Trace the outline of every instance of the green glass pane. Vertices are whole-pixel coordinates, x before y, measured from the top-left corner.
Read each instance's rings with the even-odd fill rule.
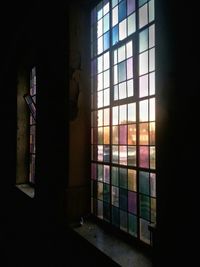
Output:
[[[99,200],[98,201],[97,214],[98,218],[103,219],[103,202]]]
[[[149,177],[149,173],[147,172],[140,171],[139,174],[139,192],[144,194],[149,195],[150,193],[150,188]]]
[[[140,206],[140,217],[144,218],[142,219],[150,220],[150,199],[149,197],[144,195],[140,195],[139,208]]]
[[[156,161],[156,153],[155,146],[151,146],[150,149],[150,167],[151,169],[155,169]]]
[[[118,2],[118,0],[112,0],[112,7],[116,6]]]
[[[109,204],[104,202],[103,205],[103,219],[108,222],[110,222],[110,205]]]
[[[128,201],[127,190],[125,189],[120,188],[119,190],[120,204],[120,209],[125,210],[123,211],[127,211],[128,205]]]
[[[149,1],[149,22],[153,21],[155,18],[155,13],[154,0],[150,0],[152,1]]]
[[[142,52],[148,49],[148,29],[144,29],[146,30],[141,31],[139,35],[139,52]]]
[[[128,230],[129,234],[131,234],[133,236],[137,237],[137,217],[131,214],[128,214]]]
[[[155,198],[151,198],[151,222],[155,223],[156,221],[156,199]]]
[[[98,195],[97,196],[99,200],[103,200],[103,183],[99,182],[98,183],[97,189],[98,191]]]
[[[147,3],[148,0],[139,0],[139,6],[141,6],[146,3]]]
[[[119,184],[118,168],[119,167],[112,167],[112,185],[118,186]]]
[[[103,198],[104,202],[110,203],[110,188],[109,184],[104,184],[103,189]]]
[[[113,126],[112,129],[112,143],[114,144],[118,144],[118,126]]]
[[[112,186],[112,205],[116,207],[119,207],[119,188],[114,186]]]
[[[127,212],[120,210],[120,229],[126,232],[128,231],[128,223]]]
[[[126,57],[125,52],[125,46],[126,45],[122,46],[118,49],[118,63],[124,60],[125,60]]]
[[[103,181],[103,165],[99,164],[98,165],[98,181]]]
[[[133,191],[135,191],[136,193],[137,189],[137,183],[136,170],[128,169],[128,190]]]
[[[127,182],[128,182],[127,179],[127,169],[123,168],[119,168],[119,183],[120,187],[127,189],[127,185],[128,187]]]
[[[144,242],[148,244],[150,244],[150,232],[148,226],[149,226],[149,222],[143,219],[140,219],[140,239]]]
[[[98,127],[98,144],[103,144],[103,127]]]
[[[139,75],[142,75],[147,73],[148,71],[148,65],[149,67],[148,60],[148,51],[146,51],[139,55]]]
[[[128,28],[128,32],[127,34],[128,36],[132,34],[136,31],[136,13],[133,13],[133,14],[129,16],[127,20]]]
[[[151,193],[150,193],[152,197],[156,197],[156,174],[154,173],[150,173],[150,189]]]
[[[125,81],[126,79],[126,63],[124,62],[120,62],[122,63],[118,64],[118,72],[119,82]]]
[[[108,31],[110,27],[109,20],[109,12],[108,14],[104,16],[103,21],[103,31],[104,33]]]
[[[120,225],[120,224],[119,209],[115,207],[112,207],[112,224],[116,226],[117,227],[121,226]]]

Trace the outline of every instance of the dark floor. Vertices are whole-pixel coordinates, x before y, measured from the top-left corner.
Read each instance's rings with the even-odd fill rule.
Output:
[[[112,262],[109,258],[99,252],[86,241],[80,238],[76,233],[72,232],[68,229],[53,222],[47,222],[41,214],[37,212],[33,199],[27,197],[24,193],[19,191],[17,188],[13,188],[9,193],[5,194],[1,201],[0,230],[0,234],[1,246],[0,250],[2,255],[0,266],[6,267],[25,266],[53,266],[57,267],[62,266],[119,266]]]

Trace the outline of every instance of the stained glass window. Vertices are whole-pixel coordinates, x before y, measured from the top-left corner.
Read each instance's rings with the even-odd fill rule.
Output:
[[[121,230],[147,244],[151,244],[151,237],[148,225],[156,222],[156,102],[156,89],[155,82],[156,76],[155,43],[154,0],[103,0],[91,11],[91,212],[100,219],[110,223]]]

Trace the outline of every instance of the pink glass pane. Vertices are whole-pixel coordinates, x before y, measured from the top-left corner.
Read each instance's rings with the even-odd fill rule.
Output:
[[[120,133],[119,131],[120,139],[120,144],[127,144],[127,125],[121,125],[120,128]]]
[[[97,174],[97,168],[95,163],[92,163],[91,166],[91,178],[94,180],[96,180]]]
[[[137,214],[137,193],[129,191],[128,192],[128,211],[132,213]]]
[[[148,146],[140,146],[139,149],[139,166],[145,168],[149,168],[149,150]]]
[[[98,145],[98,161],[103,161],[103,145]]]
[[[120,146],[119,149],[119,158],[120,164],[125,165],[127,165],[127,146]]]

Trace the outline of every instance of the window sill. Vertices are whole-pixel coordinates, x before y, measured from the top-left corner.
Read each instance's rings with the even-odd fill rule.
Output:
[[[85,222],[80,226],[76,226],[72,227],[75,232],[85,239],[102,252],[107,256],[113,260],[113,261],[121,266],[127,267],[131,266],[144,267],[152,267],[152,262],[150,258],[140,251],[124,241],[110,233],[105,232],[102,228],[95,223],[89,220]]]
[[[28,184],[17,184],[16,187],[21,191],[27,195],[31,198],[34,198],[35,194],[35,190],[34,187]]]

